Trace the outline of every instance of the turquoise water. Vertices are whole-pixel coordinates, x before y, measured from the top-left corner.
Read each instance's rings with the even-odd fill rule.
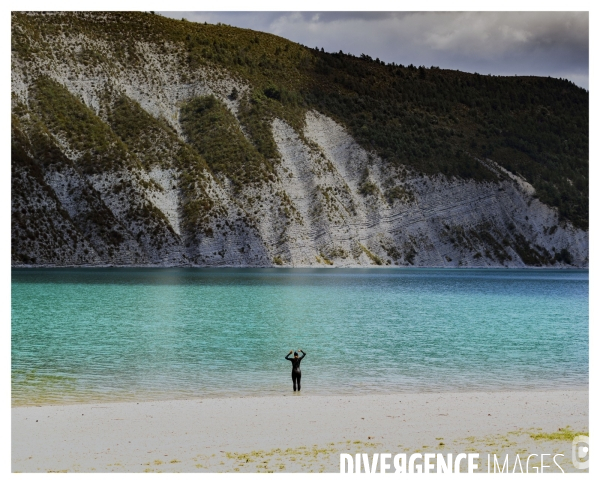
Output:
[[[379,270],[193,269],[48,269],[44,270],[12,270],[12,405],[181,398],[202,396],[283,394],[291,392],[290,363],[283,359],[290,349],[303,348],[308,355],[302,364],[303,394],[312,394],[562,388],[582,387],[588,384],[588,271],[403,269]]]

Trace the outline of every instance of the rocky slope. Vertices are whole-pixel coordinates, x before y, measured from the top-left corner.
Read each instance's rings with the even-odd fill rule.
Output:
[[[217,62],[195,62],[184,44],[148,31],[141,38],[109,29],[125,21],[116,14],[13,14],[12,104],[12,266],[100,265],[350,267],[360,266],[519,267],[531,266],[588,267],[588,230],[564,217],[558,210],[544,203],[527,180],[488,157],[470,153],[469,163],[486,176],[464,176],[420,170],[406,163],[391,163],[378,149],[360,144],[341,121],[308,103],[286,103],[265,88],[266,99],[256,98],[255,79]],[[301,47],[287,42],[281,50],[298,51],[298,62],[304,62]],[[125,19],[142,24],[149,13]],[[95,28],[104,21],[108,25],[100,36]],[[218,54],[220,43],[206,46]],[[271,110],[258,112],[261,101]],[[125,34],[126,43],[112,38]],[[159,19],[168,26],[177,21]]]

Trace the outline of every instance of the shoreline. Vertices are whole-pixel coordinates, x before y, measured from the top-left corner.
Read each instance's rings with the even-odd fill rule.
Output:
[[[199,398],[183,400],[12,407],[12,472],[39,472],[58,471],[81,472],[320,472],[339,472],[339,453],[371,452],[415,452],[426,449],[445,453],[497,451],[531,453],[542,450],[570,455],[571,440],[565,438],[565,431],[588,432],[589,394],[587,390],[541,390],[494,392],[446,392],[324,396],[296,394],[262,397]]]
[[[78,400],[58,402],[34,402],[23,404],[15,404],[11,400],[11,409],[28,408],[65,407],[76,405],[109,405],[118,404],[195,401],[200,400],[227,400],[232,399],[275,398],[297,396],[291,392],[283,391],[279,392],[266,392],[254,394],[216,393],[210,394],[167,397],[173,394],[168,391],[164,391],[165,398],[128,397],[102,400]],[[458,395],[465,394],[476,394],[480,393],[491,394],[518,393],[524,392],[532,394],[550,392],[589,392],[589,381],[581,385],[557,386],[540,386],[528,388],[508,387],[482,388],[464,388],[430,389],[424,388],[420,389],[410,388],[404,392],[394,391],[384,392],[344,393],[320,393],[308,392],[298,395],[307,398],[322,398],[327,397],[336,398],[374,396],[407,395],[454,394]]]
[[[328,270],[343,269],[375,269],[379,270],[398,269],[438,269],[471,270],[501,269],[514,270],[589,270],[589,265],[577,266],[529,266],[525,265],[521,266],[507,266],[503,265],[493,266],[415,266],[409,265],[405,266],[395,265],[367,265],[353,264],[333,266],[327,265],[299,265],[295,266],[267,265],[183,265],[158,264],[136,265],[94,264],[68,265],[54,265],[50,264],[30,265],[23,264],[15,265],[11,265],[11,269],[67,269],[82,268],[87,269],[94,268],[149,269],[239,269],[320,269]]]

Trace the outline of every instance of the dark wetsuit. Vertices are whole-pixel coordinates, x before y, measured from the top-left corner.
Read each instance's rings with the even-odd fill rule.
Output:
[[[306,356],[305,352],[301,350],[302,356],[297,358],[295,357],[290,357],[289,354],[284,358],[292,362],[292,370],[293,390],[296,391],[296,389],[300,392],[301,384],[301,376],[300,363],[302,359]]]

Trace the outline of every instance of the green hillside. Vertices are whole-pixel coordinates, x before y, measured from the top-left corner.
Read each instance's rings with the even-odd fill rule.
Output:
[[[587,230],[589,213],[588,191],[589,93],[568,81],[549,78],[488,76],[440,69],[386,64],[366,55],[358,57],[306,47],[269,34],[222,25],[197,24],[144,13],[72,13],[56,15],[27,15],[13,12],[12,57],[32,66],[64,62],[64,58],[109,77],[127,69],[144,69],[137,44],[150,43],[166,55],[178,51],[182,78],[202,64],[225,70],[251,86],[248,93],[231,92],[231,97],[241,97],[238,119],[254,146],[249,145],[241,133],[232,131],[229,112],[211,98],[193,101],[183,108],[181,122],[196,152],[189,156],[232,178],[235,184],[266,180],[279,157],[270,129],[270,120],[277,117],[285,120],[301,134],[305,112],[312,108],[340,122],[366,150],[373,150],[391,165],[403,165],[423,174],[491,181],[498,177],[477,160],[487,157],[531,183],[542,202],[558,208],[561,217]],[[32,107],[49,127],[63,132],[87,151],[97,151],[100,162],[140,163],[139,158],[130,156],[132,138],[117,119],[125,110],[111,107],[112,130],[102,125],[67,99],[51,81],[38,80]],[[87,43],[68,51],[57,53],[53,42],[59,37],[91,39],[108,48],[95,48]],[[216,150],[225,139],[238,140],[229,147],[241,165],[226,165],[226,157]],[[207,130],[207,124],[216,123],[213,129]]]

